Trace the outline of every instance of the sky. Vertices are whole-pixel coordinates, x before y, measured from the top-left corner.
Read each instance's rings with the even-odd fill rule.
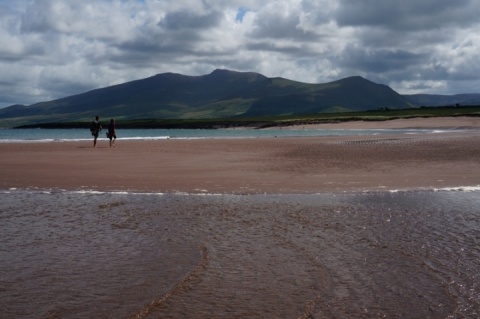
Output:
[[[401,94],[427,93],[440,94],[480,93],[480,0],[223,0],[0,0],[0,107],[16,104],[29,105],[168,72],[194,76],[208,74],[216,69],[255,72],[271,77],[282,77],[306,83],[324,83],[358,75],[377,83],[388,85]]]

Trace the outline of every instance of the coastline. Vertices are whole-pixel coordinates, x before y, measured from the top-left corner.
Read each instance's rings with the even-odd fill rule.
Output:
[[[108,141],[100,140],[97,148],[93,148],[90,142],[12,143],[0,144],[0,152],[5,155],[0,158],[0,189],[51,189],[175,193],[250,194],[266,193],[293,194],[308,194],[324,192],[376,191],[391,190],[449,188],[475,186],[480,185],[480,132],[476,130],[461,132],[444,132],[435,134],[313,137],[238,139],[169,140],[147,141],[119,141],[116,148],[108,148]],[[407,119],[402,125],[420,125]],[[475,119],[468,126],[479,125],[479,120]],[[436,124],[448,129],[445,121]],[[459,128],[458,120],[449,126]],[[431,123],[423,121],[424,126],[432,127]]]
[[[313,124],[305,125],[295,125],[283,127],[286,129],[299,129],[303,128],[314,129],[451,129],[476,129],[480,128],[480,117],[462,116],[456,117],[433,117],[427,118],[421,117],[398,119],[389,120],[353,121],[349,121],[334,123]]]

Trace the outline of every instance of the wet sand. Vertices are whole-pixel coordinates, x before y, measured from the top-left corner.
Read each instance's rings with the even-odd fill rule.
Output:
[[[90,142],[26,143],[0,144],[0,189],[27,188],[43,191],[10,190],[0,193],[0,267],[3,271],[0,283],[0,307],[7,317],[24,318],[403,318],[474,318],[480,309],[478,265],[479,192],[380,192],[391,189],[424,189],[480,185],[480,132],[474,129],[463,132],[413,135],[202,140],[120,141],[111,150],[103,139],[95,149]],[[161,195],[121,193],[69,192],[44,192],[43,189],[90,190],[177,193],[261,194],[246,196],[205,196],[174,194]]]
[[[109,148],[108,140],[100,140],[96,148],[92,148],[92,142],[10,143],[0,144],[0,188],[48,188],[73,190],[84,189],[88,190],[208,193],[239,194],[272,193],[304,193],[444,188],[480,185],[480,130],[472,129],[464,132],[409,135],[326,137],[183,140],[135,141],[117,141],[116,148]],[[443,127],[475,127],[480,121],[476,118],[466,118],[448,122],[437,120],[435,125]],[[417,126],[433,127],[432,121],[414,119],[390,121],[382,126]],[[349,123],[350,127],[368,126],[373,123]],[[339,129],[348,124],[341,123]]]
[[[433,192],[429,191],[299,195],[231,195],[211,196],[197,195],[22,191],[0,192],[0,318],[13,318],[273,318],[477,318],[480,308],[480,292],[478,236],[480,217],[478,192]]]

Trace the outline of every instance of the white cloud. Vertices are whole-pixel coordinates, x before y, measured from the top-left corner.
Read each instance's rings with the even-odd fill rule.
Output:
[[[480,10],[477,0],[440,0],[383,2],[374,0],[359,0],[354,2],[343,0],[270,0],[264,1],[242,0],[179,0],[175,1],[153,0],[135,1],[113,0],[87,0],[81,1],[49,0],[36,1],[20,0],[12,1],[0,0],[0,107],[17,103],[30,104],[145,77],[164,72],[174,72],[191,75],[206,74],[218,68],[258,72],[271,77],[280,76],[303,82],[326,82],[353,75],[360,75],[391,86],[401,93],[454,93],[477,92],[480,82],[480,39],[478,35]]]

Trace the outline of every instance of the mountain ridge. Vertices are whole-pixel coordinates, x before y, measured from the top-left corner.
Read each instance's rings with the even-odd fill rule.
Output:
[[[221,118],[243,118],[263,116],[279,116],[351,111],[362,111],[378,109],[397,109],[418,107],[419,97],[401,95],[386,85],[372,82],[360,76],[353,76],[327,83],[305,83],[278,77],[270,78],[256,72],[241,72],[222,69],[217,69],[207,75],[191,76],[168,72],[157,74],[150,77],[101,88],[50,101],[36,103],[28,106],[16,105],[0,109],[0,126],[11,126],[36,123],[78,121],[89,121],[97,114],[104,118],[114,117],[120,120],[145,119],[198,119]]]

